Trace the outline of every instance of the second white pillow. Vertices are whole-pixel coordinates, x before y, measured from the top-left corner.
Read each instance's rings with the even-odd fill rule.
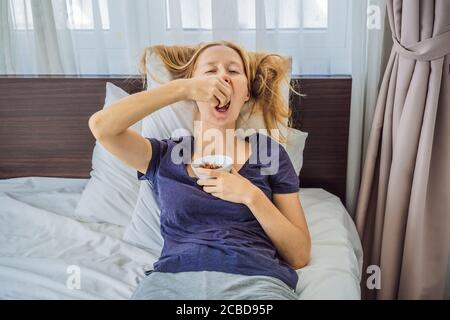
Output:
[[[93,152],[91,177],[86,186],[83,192],[75,210],[75,214],[79,220],[87,222],[106,222],[122,226],[128,225],[136,205],[139,189],[139,182],[136,178],[136,171],[123,163],[106,150],[100,143],[96,142]],[[117,101],[129,95],[128,93],[113,84],[108,82],[106,86],[105,108],[107,108]],[[141,121],[130,128],[137,132],[141,132]]]

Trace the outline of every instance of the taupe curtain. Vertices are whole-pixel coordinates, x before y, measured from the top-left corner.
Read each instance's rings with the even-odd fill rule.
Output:
[[[450,243],[450,0],[387,0],[387,8],[394,44],[379,93],[364,166],[355,219],[364,246],[364,278],[362,282],[363,299],[440,299],[444,297],[445,280],[448,266]],[[379,266],[381,271],[381,289],[367,289],[365,271],[369,265]]]

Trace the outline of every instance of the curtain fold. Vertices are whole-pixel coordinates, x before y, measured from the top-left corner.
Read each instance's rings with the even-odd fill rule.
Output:
[[[3,48],[0,52],[0,70],[5,70],[5,73],[13,73],[16,69],[16,65],[15,61],[13,57],[17,54],[17,49],[12,39],[9,31],[12,26],[10,7],[8,6],[8,2],[4,1],[0,1],[0,43]]]
[[[387,0],[387,8],[394,44],[379,93],[363,171],[355,219],[364,247],[364,268],[370,265],[378,265],[381,271],[381,290],[367,290],[365,278],[361,286],[365,297],[371,299],[443,299],[450,247],[450,198],[448,194],[450,187],[450,132],[450,48],[447,40],[450,24],[450,0]]]
[[[229,0],[225,1],[221,0],[211,0],[212,22],[212,40],[220,40],[239,41],[239,30],[238,7],[237,0]]]
[[[55,20],[53,14],[53,9],[49,0],[44,0],[41,2],[32,1],[31,3],[32,15],[34,24],[35,36],[35,44],[39,69],[38,71],[42,74],[61,73],[63,68],[57,45],[56,30],[51,27],[55,25]],[[44,17],[43,20],[39,18]]]
[[[95,32],[94,34],[95,36],[96,48],[97,53],[95,55],[97,58],[96,63],[101,69],[106,71],[106,75],[110,73],[108,59],[102,58],[107,56],[106,46],[105,42],[105,38],[103,35],[103,28],[101,16],[100,9],[98,1],[93,1],[92,4],[93,14],[94,28]]]
[[[351,216],[355,214],[358,191],[360,184],[361,173],[364,156],[366,152],[378,94],[381,84],[383,72],[386,68],[388,58],[392,48],[392,39],[386,12],[386,0],[353,0],[352,7],[352,93],[348,155],[346,206]]]
[[[169,0],[170,15],[171,31],[171,37],[170,42],[171,40],[173,44],[177,44],[181,43],[184,44],[183,32],[182,17],[182,12],[180,0]]]

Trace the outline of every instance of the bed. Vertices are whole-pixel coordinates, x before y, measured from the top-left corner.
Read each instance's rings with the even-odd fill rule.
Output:
[[[0,299],[128,299],[148,270],[158,258],[158,251],[139,247],[123,239],[125,227],[110,223],[83,222],[78,219],[75,208],[89,179],[93,141],[86,126],[89,115],[95,112],[103,102],[105,81],[115,82],[131,93],[139,91],[139,80],[107,77],[11,77],[0,77],[0,115],[5,124],[0,130]],[[298,271],[299,277],[297,289],[299,299],[360,299],[360,286],[362,267],[362,249],[354,223],[342,203],[345,192],[344,168],[346,161],[346,145],[335,141],[346,141],[347,133],[338,120],[334,131],[327,117],[322,116],[324,123],[315,121],[329,108],[329,104],[315,104],[314,109],[308,109],[308,102],[301,107],[305,112],[295,114],[294,126],[305,128],[314,135],[305,151],[305,163],[302,170],[300,195],[312,237],[312,259],[308,266]],[[333,84],[312,80],[303,87],[327,89]],[[321,161],[316,161],[313,157],[321,152],[323,147]],[[342,100],[333,107],[339,109],[339,103],[348,104]],[[335,118],[337,110],[328,115]],[[327,126],[328,131],[322,129],[321,125]],[[332,138],[327,139],[327,132]]]

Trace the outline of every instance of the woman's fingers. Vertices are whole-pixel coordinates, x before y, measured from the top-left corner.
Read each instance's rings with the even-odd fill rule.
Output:
[[[201,168],[197,168],[196,170],[201,174],[207,175],[208,176],[212,178],[215,177],[220,177],[223,173],[224,172],[214,170]]]
[[[219,87],[219,89],[226,98],[224,105],[228,104],[229,100],[230,101],[232,93],[232,89],[230,84],[229,84],[225,81],[222,79],[221,78],[221,83]]]
[[[206,193],[210,193],[211,194],[216,193],[220,191],[219,180],[218,178],[220,177],[221,173],[220,171],[216,171],[207,169],[198,168],[199,172],[206,174],[211,177],[208,179],[201,179],[197,180],[197,184],[203,187],[203,189]]]
[[[216,88],[214,91],[214,96],[218,99],[220,103],[219,104],[220,107],[225,106],[227,103],[228,98],[218,89]]]
[[[204,187],[203,190],[207,193],[214,193],[218,192],[218,191],[217,187]]]
[[[197,181],[197,184],[203,186],[216,186],[217,184],[217,179],[201,179]]]

